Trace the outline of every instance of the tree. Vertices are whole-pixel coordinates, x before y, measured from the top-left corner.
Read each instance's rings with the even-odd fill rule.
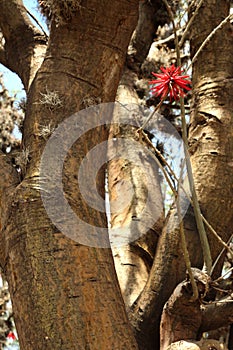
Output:
[[[190,22],[189,33],[182,28],[174,33],[183,41],[185,34],[190,41],[193,73],[191,118],[189,128],[190,153],[196,192],[192,189],[192,204],[181,221],[177,200],[165,217],[159,170],[168,167],[142,128],[146,117],[139,111],[143,102],[152,105],[159,103],[159,97],[143,98],[148,91],[147,81],[152,70],[157,70],[160,64],[168,65],[172,62],[177,64],[171,35],[158,45],[159,60],[147,58],[157,27],[170,23],[184,6],[183,2],[151,1],[105,1],[53,0],[39,1],[41,10],[47,17],[50,29],[49,36],[32,24],[27,10],[21,0],[0,0],[0,26],[3,38],[0,53],[0,62],[20,76],[27,94],[25,118],[22,129],[21,160],[18,169],[13,165],[11,152],[3,148],[0,157],[1,242],[0,263],[8,282],[21,349],[140,349],[147,350],[172,348],[172,343],[181,340],[200,340],[202,333],[232,324],[231,286],[222,279],[215,281],[221,274],[226,252],[232,254],[229,247],[233,229],[232,206],[232,101],[230,94],[232,83],[232,49],[230,39],[231,29],[228,0],[193,1],[188,8]],[[120,183],[123,197],[127,197],[127,180],[134,189],[130,205],[118,212],[111,211],[112,229],[120,235],[124,232],[126,221],[128,238],[132,235],[138,239],[110,250],[106,212],[87,205],[77,173],[88,151],[102,142],[110,148],[102,152],[111,152],[114,147],[123,156],[119,159],[112,158],[108,165],[109,196],[112,201],[117,197]],[[40,165],[50,140],[59,140],[59,126],[77,112],[91,106],[96,106],[89,110],[94,124],[67,150],[71,136],[67,128],[64,143],[54,143],[59,148],[48,164],[44,173]],[[64,161],[62,184],[66,199],[75,214],[89,225],[89,230],[66,221],[67,214],[59,200],[60,184],[53,184],[53,173],[47,169],[56,169],[57,159],[65,150],[67,154]],[[96,175],[91,165],[81,178],[85,181],[96,176],[96,187],[101,198],[105,197],[106,167],[102,164]],[[199,236],[203,215],[214,268],[209,272],[205,248],[201,249]],[[184,230],[192,268],[187,279],[181,239]],[[177,125],[177,119],[166,100],[161,100],[160,112]],[[113,147],[110,141],[120,137],[141,144],[145,152],[137,153],[132,145],[126,142]],[[114,118],[112,125],[95,124],[97,110],[97,121],[105,111]],[[51,221],[51,214],[71,233],[66,235]],[[149,174],[146,179],[140,167],[132,162],[133,158],[143,163]],[[50,216],[44,205],[47,199],[55,203]],[[92,244],[85,245],[77,238],[91,235]],[[82,127],[83,114],[77,113],[77,128]],[[144,216],[140,216],[149,197],[149,204]],[[219,342],[209,341],[208,346],[220,346]],[[111,102],[116,100],[118,108],[113,111]],[[203,257],[208,271],[202,271]],[[136,109],[125,111],[136,102]],[[182,129],[185,141],[185,127],[183,119]],[[192,297],[196,284],[198,295]],[[213,307],[212,301],[223,299]],[[195,192],[202,212],[195,201]],[[126,121],[119,119],[126,114]],[[93,192],[86,195],[92,199]],[[102,235],[97,234],[102,227]]]

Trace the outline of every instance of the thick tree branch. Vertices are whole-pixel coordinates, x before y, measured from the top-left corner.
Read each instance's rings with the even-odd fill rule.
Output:
[[[18,74],[24,85],[27,91],[34,76],[42,61],[46,46],[46,38],[31,22],[28,17],[26,8],[24,6],[22,0],[2,0],[0,3],[0,27],[5,40],[4,49],[5,47],[5,60],[2,61],[10,69]],[[2,56],[3,60],[4,56]]]
[[[155,345],[159,348],[159,332],[160,320],[164,304],[168,300],[176,285],[182,281],[185,277],[185,265],[182,257],[182,253],[180,245],[180,238],[179,223],[177,218],[176,209],[171,209],[169,215],[158,243],[157,251],[148,281],[143,291],[133,307],[132,313],[130,318],[135,330],[135,333],[140,349],[146,350],[150,350],[154,349]],[[192,265],[200,268],[202,265],[202,255],[193,212],[190,207],[184,219],[184,225],[189,252]]]
[[[136,62],[142,64],[146,58],[154,38],[155,33],[159,25],[163,25],[167,22],[168,18],[165,8],[161,0],[154,0],[150,1],[141,1],[139,7],[139,19],[137,27],[134,34],[132,42],[134,55],[133,55]]]
[[[219,301],[220,302],[210,304],[206,306],[203,310],[202,321],[200,329],[201,332],[204,332],[216,329],[233,323],[233,295],[231,295]]]
[[[184,281],[175,288],[173,293],[164,307],[161,322],[161,335],[160,350],[166,350],[169,345],[174,342],[178,341],[182,339],[196,339],[199,327],[201,323],[201,319],[200,300],[196,299],[194,302],[192,299],[192,287],[189,281]],[[202,282],[197,280],[198,288],[198,293],[201,294],[203,290],[204,286]]]

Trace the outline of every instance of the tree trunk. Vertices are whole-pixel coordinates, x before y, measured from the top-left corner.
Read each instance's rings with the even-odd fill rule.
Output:
[[[232,186],[233,170],[233,144],[232,139],[233,135],[232,114],[233,104],[231,94],[233,86],[232,78],[233,70],[233,51],[231,38],[232,30],[231,26],[228,22],[224,27],[216,32],[208,43],[202,50],[193,66],[193,104],[191,116],[191,124],[189,132],[189,137],[190,143],[197,142],[197,146],[191,156],[191,160],[194,174],[195,184],[202,212],[209,222],[226,243],[233,232],[233,210],[232,203],[233,190]],[[207,36],[229,13],[229,1],[208,0],[204,2],[194,20],[191,30],[191,55],[194,55]],[[222,247],[212,234],[208,233],[213,262],[216,259]],[[215,275],[219,275],[221,268],[221,264],[216,272]]]
[[[28,95],[26,119],[24,125],[23,143],[24,151],[29,153],[30,160],[26,167],[23,180],[16,188],[2,215],[5,250],[1,263],[7,276],[14,309],[14,316],[22,350],[37,349],[65,350],[82,349],[138,349],[127,318],[114,267],[111,250],[85,246],[68,238],[52,224],[43,206],[39,190],[43,179],[40,179],[40,158],[47,140],[41,132],[41,128],[56,127],[61,121],[84,107],[87,99],[113,102],[124,62],[126,50],[133,30],[137,22],[137,0],[122,3],[105,1],[100,3],[92,0],[87,6],[77,10],[67,23],[58,23],[52,18],[50,39],[44,60],[33,82]],[[78,189],[78,182],[74,172],[80,164],[88,149],[106,139],[104,130],[98,129],[81,138],[68,154],[65,164],[63,181],[67,196],[75,213],[82,219],[88,221],[93,232],[96,226],[107,227],[106,216],[87,206]],[[104,188],[104,175],[102,170],[97,181],[100,188]],[[56,100],[48,100],[52,95]],[[107,235],[103,240],[108,241]]]

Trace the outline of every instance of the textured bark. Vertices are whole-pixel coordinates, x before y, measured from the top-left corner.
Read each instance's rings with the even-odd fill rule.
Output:
[[[205,48],[194,66],[193,80],[194,102],[190,131],[190,143],[200,138],[197,149],[192,154],[192,163],[198,195],[203,213],[226,242],[232,233],[232,153],[232,125],[231,120],[232,102],[230,98],[232,69],[232,50],[229,54],[229,47],[231,47],[229,33],[230,29],[228,25],[211,39],[212,45]],[[132,315],[132,323],[135,328],[136,336],[140,349],[159,349],[159,325],[163,305],[168,299],[173,289],[184,277],[184,265],[180,263],[179,230],[174,216],[171,212],[159,242],[153,266],[147,283],[142,293],[134,305]],[[206,1],[200,10],[192,30],[192,54],[194,54],[204,39],[216,25],[220,23],[222,19],[228,15],[229,8],[227,2],[221,3],[214,1]],[[222,248],[209,233],[212,256],[214,260]],[[191,248],[190,253],[200,255],[196,262],[201,263],[200,245],[195,248]],[[207,64],[203,64],[206,60]]]
[[[172,209],[167,217],[162,234],[159,240],[153,264],[146,286],[138,299],[132,307],[131,321],[135,329],[136,338],[140,349],[145,350],[160,349],[159,341],[160,337],[159,329],[161,316],[164,305],[171,295],[176,286],[185,278],[185,266],[182,258],[182,253],[180,245],[180,233],[176,210]],[[184,219],[184,225],[192,266],[202,267],[202,255],[200,249],[200,242],[197,234],[195,222],[192,211],[188,211]]]
[[[233,204],[232,200],[233,192],[232,184],[233,172],[233,135],[232,112],[233,104],[231,94],[233,86],[232,78],[233,70],[232,28],[228,22],[222,29],[217,31],[201,52],[198,59],[193,66],[193,101],[189,139],[191,144],[197,140],[197,146],[191,157],[196,189],[203,214],[226,243],[233,231]],[[192,26],[190,35],[191,39],[191,53],[192,57],[207,36],[229,13],[229,1],[208,0],[204,2],[195,19]],[[210,232],[209,239],[213,262],[222,248]],[[219,266],[216,276],[220,271],[222,266]]]
[[[148,158],[147,144],[144,140],[140,150],[141,154],[137,153],[134,146],[128,144],[125,148],[121,150],[123,156],[126,160],[130,156],[135,158],[135,162],[140,163],[142,167],[126,161],[124,165],[122,160],[114,160],[109,163],[108,171],[109,173],[109,187],[110,199],[116,198],[116,193],[120,183],[120,194],[118,194],[118,199],[124,199],[130,185],[133,189],[131,205],[127,207],[120,213],[112,214],[111,223],[112,228],[119,228],[119,236],[121,231],[128,223],[139,218],[142,211],[144,216],[138,222],[137,229],[134,224],[128,229],[127,234],[136,237],[139,230],[143,230],[147,233],[139,236],[141,237],[130,244],[121,246],[113,246],[114,260],[119,281],[126,305],[130,307],[142,291],[149,275],[153,260],[159,235],[161,234],[164,222],[163,201],[160,186],[161,179],[158,173],[158,167],[153,159]],[[144,1],[139,3],[139,15],[138,24],[133,35],[128,52],[130,55],[118,88],[117,96],[116,100],[124,105],[127,104],[129,108],[133,108],[132,117],[128,112],[125,120],[126,124],[132,123],[139,126],[143,119],[142,117],[141,106],[144,102],[140,99],[135,87],[139,84],[139,79],[144,77],[140,67],[146,59],[157,29],[159,25],[164,25],[168,17],[165,7],[160,0],[155,1]],[[124,128],[124,126],[111,128],[111,137],[122,137],[139,142],[136,132],[137,126]],[[152,203],[148,211],[144,213],[143,209],[148,197]],[[117,123],[122,123],[122,114],[120,117],[115,115],[113,120]],[[151,193],[147,193],[148,188],[151,188],[152,182],[154,185]],[[152,225],[147,224],[156,217],[158,217]],[[147,232],[145,230],[145,225],[149,226]],[[147,182],[150,177],[149,184]]]
[[[172,295],[169,299],[164,308],[161,321],[161,335],[160,350],[166,350],[169,345],[174,342],[181,340],[195,339],[199,328],[201,323],[201,317],[200,304],[198,300],[194,302],[190,301],[192,294],[192,289],[187,287],[187,283],[183,282],[182,284],[178,285]]]
[[[232,297],[227,297],[227,298],[220,300],[220,301],[213,304],[206,305],[203,309],[202,316],[202,321],[200,329],[200,332],[207,332],[211,330],[217,329],[221,327],[225,326],[228,324],[230,325],[233,321],[233,306]]]
[[[114,146],[109,149],[109,156],[113,150],[121,155],[121,159],[112,159],[109,164],[108,171],[110,201],[116,200],[120,203],[129,200],[126,206],[122,205],[119,212],[113,212],[111,218],[111,228],[117,229],[119,237],[126,234],[129,238],[129,244],[117,245],[113,246],[114,259],[120,285],[126,305],[130,307],[139,295],[145,285],[152,265],[158,238],[162,230],[164,219],[163,200],[160,185],[160,178],[157,165],[150,155],[150,152],[145,140],[140,143],[137,131],[139,125],[142,120],[142,115],[140,111],[140,101],[134,89],[136,74],[126,68],[118,88],[117,101],[127,106],[124,108],[119,108],[119,113],[114,114],[113,121],[115,124],[111,127],[110,138],[121,138],[127,141],[132,141],[124,145]],[[132,113],[126,112],[132,107]],[[135,145],[140,145],[137,150]],[[111,210],[114,211],[113,205]]]
[[[14,310],[14,316],[22,350],[95,349],[138,349],[127,318],[123,300],[119,288],[110,249],[103,249],[84,246],[66,237],[54,227],[46,213],[41,200],[39,186],[41,154],[46,142],[39,132],[41,126],[57,125],[65,118],[82,108],[87,98],[98,98],[102,101],[110,101],[114,100],[129,40],[137,20],[137,1],[120,2],[96,1],[89,1],[87,6],[76,12],[67,24],[57,25],[52,19],[50,39],[44,60],[31,86],[28,96],[26,118],[24,123],[23,148],[30,151],[30,161],[27,167],[23,181],[18,185],[13,194],[13,199],[8,205],[9,212],[4,217],[2,234],[6,243],[5,256],[1,261],[8,279]],[[93,226],[107,227],[105,214],[88,208],[78,189],[78,182],[74,175],[87,150],[97,143],[101,142],[106,136],[104,131],[99,129],[84,136],[72,149],[65,163],[64,176],[64,187],[74,212]],[[41,103],[42,96],[55,91],[61,102],[60,108]],[[104,185],[103,171],[97,181],[102,189]]]
[[[46,142],[41,133],[41,127],[55,127],[66,118],[90,104],[114,100],[129,41],[137,20],[137,1],[87,1],[88,5],[78,7],[67,20],[58,22],[58,17],[52,18],[50,40],[45,54],[46,41],[43,35],[30,24],[20,0],[0,1],[0,15],[1,29],[6,41],[5,47],[0,49],[0,61],[19,74],[28,92],[27,114],[24,126],[23,149],[30,151],[30,161],[25,171],[23,180],[19,185],[17,175],[4,158],[0,157],[0,175],[1,223],[2,227],[0,260],[9,282],[17,328],[22,350],[67,349],[138,349],[129,324],[117,280],[110,250],[87,247],[68,239],[54,227],[47,215],[41,201],[39,189],[40,181],[40,157]],[[229,24],[216,34],[200,55],[194,66],[194,101],[190,132],[190,143],[202,136],[192,156],[196,185],[203,212],[209,221],[226,241],[232,230],[232,106],[230,92],[232,88],[232,48],[230,38],[231,30]],[[163,307],[177,284],[185,278],[185,267],[181,257],[179,225],[176,212],[172,208],[157,246],[155,258],[151,269],[151,262],[157,242],[157,228],[152,229],[147,237],[126,249],[127,260],[128,289],[125,299],[129,306],[138,294],[143,282],[145,287],[133,306],[130,317],[140,349],[147,350],[159,349],[159,327]],[[105,215],[87,206],[78,189],[78,180],[74,175],[83,158],[92,147],[106,139],[106,131],[99,128],[88,133],[73,146],[66,160],[64,170],[64,190],[74,212],[92,226],[107,227]],[[133,209],[142,207],[145,196],[145,182],[141,171],[117,160],[111,164],[113,172],[110,176],[111,197],[115,195],[118,179],[131,179],[137,188],[134,205],[119,216],[113,217],[113,225],[117,225],[135,214]],[[228,2],[206,0],[195,20],[192,30],[192,51],[195,52],[206,36],[228,13]],[[188,212],[185,219],[185,227],[193,266],[202,267],[202,255],[192,212]],[[154,23],[149,9],[148,23],[141,21],[141,30],[147,32],[146,40],[140,42],[141,34],[137,39],[137,61],[144,61],[152,35]],[[59,108],[41,103],[41,99],[50,92],[55,92],[60,102]],[[222,247],[210,236],[213,259],[217,256]],[[97,178],[99,192],[103,197],[104,173],[102,169]],[[134,263],[136,259],[140,278],[135,288],[136,277]],[[135,130],[118,129],[120,135],[129,133],[131,138]],[[126,95],[133,101],[134,92],[124,87]],[[8,172],[13,174],[9,187]],[[143,161],[149,163],[150,159],[143,155]],[[232,321],[228,313],[224,322]],[[207,327],[204,314],[202,328]],[[151,4],[145,1],[147,12]],[[140,203],[138,194],[140,189],[142,194]],[[104,242],[108,242],[108,237],[103,237]],[[124,183],[121,188],[128,189]],[[44,54],[45,59],[40,67]],[[158,170],[151,168],[152,173]]]
[[[12,193],[19,182],[19,177],[16,171],[12,166],[11,162],[6,155],[1,152],[0,155],[0,230],[4,229],[4,223],[5,217],[7,214],[7,207],[8,203],[12,197]],[[5,249],[6,247],[6,243],[3,236],[1,234],[0,239],[1,239],[0,260],[1,262],[5,260],[6,258],[6,253]]]
[[[176,218],[176,213],[174,211],[170,213],[169,219],[165,225],[157,250],[153,266],[144,289],[139,297],[132,306],[131,321],[134,327],[136,336],[140,349],[159,349],[159,327],[161,314],[164,304],[170,296],[176,285],[184,279],[185,273],[184,263],[180,261],[180,236]],[[140,4],[140,13],[138,25],[133,37],[131,50],[136,64],[142,64],[148,53],[149,48],[153,40],[156,29],[160,23],[163,24],[168,18],[163,6],[159,1],[145,1]],[[121,252],[115,250],[115,260],[121,285],[124,288],[126,304],[130,304],[135,296],[145,283],[145,278],[150,270],[146,271],[140,263],[140,257],[137,251],[125,247]],[[195,221],[190,210],[185,221],[186,233],[192,260],[193,266],[201,267],[202,263],[202,254],[199,248],[200,244],[197,234]],[[121,95],[120,102],[131,101],[138,104],[138,97],[135,92],[134,88],[136,79],[136,74],[127,70],[123,77],[128,76],[128,81],[123,79],[119,91]],[[115,179],[116,185],[120,177],[124,176],[120,163],[115,163],[115,168],[111,168],[112,172],[111,176]],[[140,275],[145,277],[141,279],[141,288],[137,287],[137,279]],[[134,71],[138,72],[134,65],[130,62]],[[113,224],[115,219],[120,220],[119,216],[113,218]],[[135,271],[139,272],[139,275],[135,274]],[[127,292],[127,282],[129,287]],[[125,275],[122,271],[126,271]],[[156,247],[156,240],[154,246]]]
[[[209,289],[210,279],[208,275],[197,269],[193,269],[193,274],[198,290],[198,297],[196,300],[192,300],[192,295],[193,293],[190,281],[184,281],[177,286],[165,306],[163,310],[161,321],[161,335],[160,350],[166,350],[170,344],[180,340],[198,339],[200,326],[202,321],[201,300]]]
[[[133,37],[132,44],[132,49],[134,58],[136,62],[141,63],[147,58],[148,52],[153,41],[155,36],[156,31],[159,25],[164,25],[169,19],[166,9],[163,3],[163,1],[159,0],[149,0],[151,1],[146,0],[140,2],[139,13],[139,19],[138,24]]]
[[[4,48],[2,47],[0,58],[0,62],[19,75],[23,83],[27,92],[37,70],[42,62],[46,48],[47,39],[44,34],[39,31],[31,22],[28,17],[26,10],[21,0],[2,0],[0,3],[0,27],[5,40]]]

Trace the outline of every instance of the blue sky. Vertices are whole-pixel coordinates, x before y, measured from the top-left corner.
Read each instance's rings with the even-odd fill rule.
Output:
[[[4,82],[6,87],[12,95],[17,94],[17,98],[19,99],[25,96],[25,93],[23,89],[23,86],[20,79],[17,75],[17,74],[13,73],[7,69],[7,68],[2,65],[0,65],[0,72],[4,74]],[[25,6],[36,18],[39,22],[44,28],[46,31],[46,25],[44,20],[37,8],[37,0],[24,0],[23,2]],[[32,22],[35,22],[32,20],[31,18]]]

